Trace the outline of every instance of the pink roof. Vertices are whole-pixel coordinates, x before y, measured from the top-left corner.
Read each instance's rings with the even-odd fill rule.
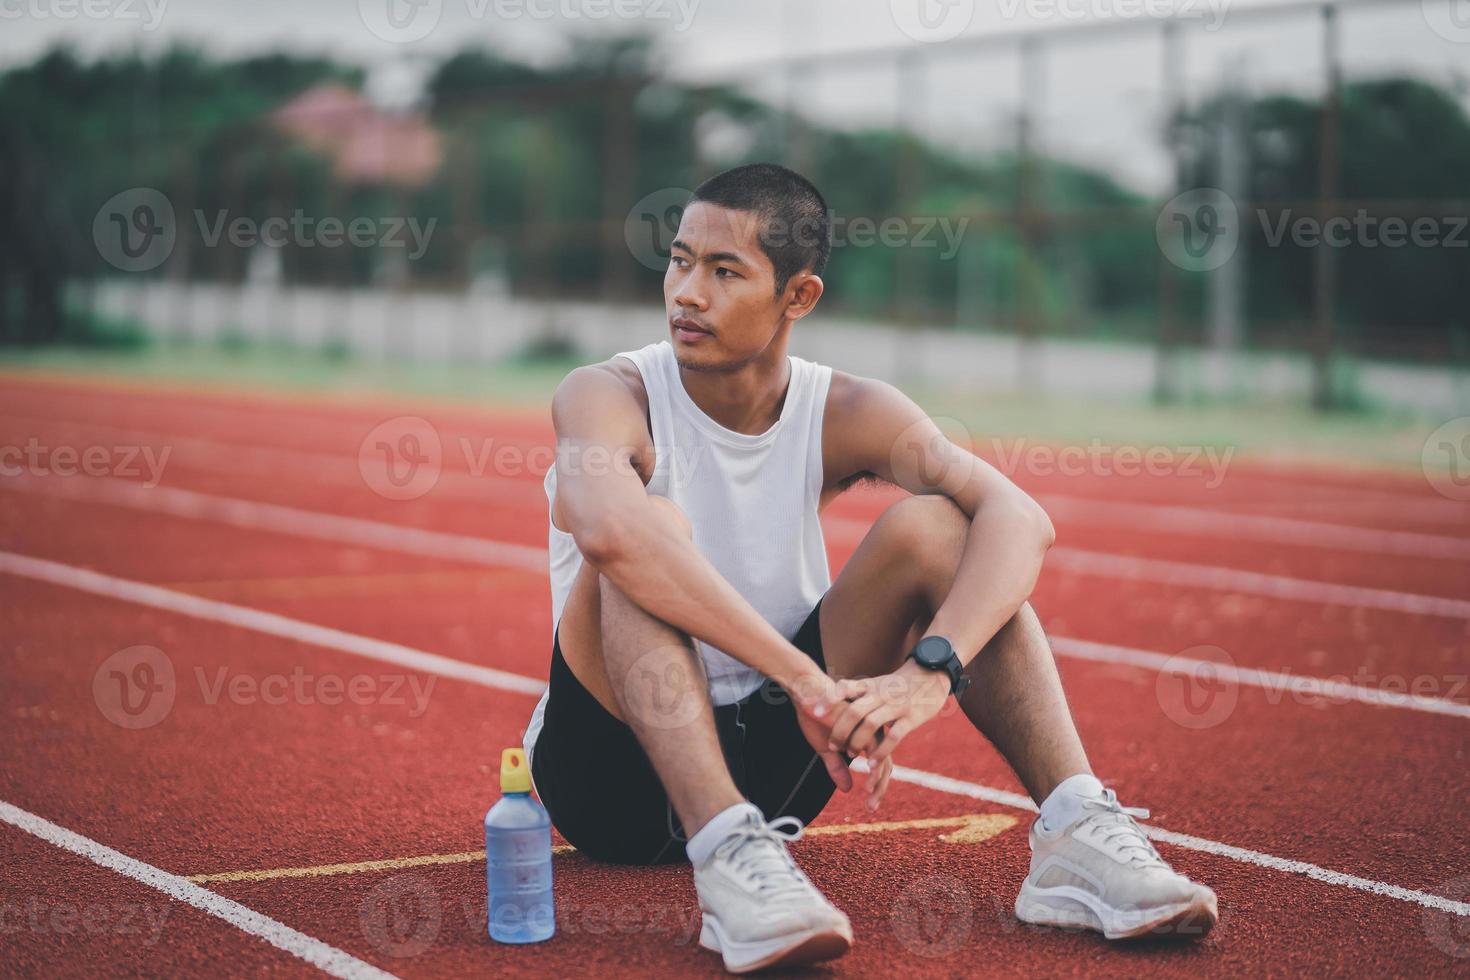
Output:
[[[439,135],[421,113],[392,114],[377,109],[362,94],[343,85],[332,83],[315,87],[298,96],[270,115],[274,124],[332,160],[334,173],[347,182],[363,184],[388,184],[410,187],[422,186],[432,178],[442,159]]]

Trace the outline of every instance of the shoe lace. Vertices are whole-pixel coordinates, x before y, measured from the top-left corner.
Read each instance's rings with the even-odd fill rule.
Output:
[[[1107,788],[1100,798],[1083,800],[1084,809],[1092,811],[1083,821],[1102,828],[1101,840],[1112,848],[1119,859],[1135,867],[1159,866],[1168,867],[1135,819],[1147,819],[1150,815],[1147,809],[1120,806],[1113,790]]]
[[[762,895],[771,900],[808,891],[810,883],[786,850],[785,842],[801,839],[804,824],[795,817],[783,816],[766,824],[755,821],[733,833],[730,841],[724,845],[736,871],[746,874]]]

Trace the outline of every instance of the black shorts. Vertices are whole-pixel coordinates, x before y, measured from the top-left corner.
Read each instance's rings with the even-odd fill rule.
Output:
[[[685,835],[660,780],[630,727],[609,713],[574,676],[559,649],[559,635],[554,638],[548,696],[541,729],[531,752],[534,785],[557,830],[581,852],[595,859],[628,864],[650,864],[686,862]],[[837,788],[797,725],[796,710],[785,690],[768,678],[758,690],[739,702],[714,707],[715,723],[724,754],[737,788],[771,820],[789,814],[807,823],[819,814]],[[820,600],[793,638],[793,643],[825,671],[819,627]]]

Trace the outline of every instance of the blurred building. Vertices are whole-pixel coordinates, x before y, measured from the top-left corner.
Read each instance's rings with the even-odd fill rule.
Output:
[[[416,189],[427,185],[438,171],[443,159],[440,138],[425,115],[417,112],[389,113],[375,107],[364,95],[342,84],[330,83],[310,88],[271,114],[271,119],[278,128],[331,160],[334,177],[350,184],[382,185]]]

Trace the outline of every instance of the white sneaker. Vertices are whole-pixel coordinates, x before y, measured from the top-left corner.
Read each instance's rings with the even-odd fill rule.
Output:
[[[1031,867],[1015,902],[1015,915],[1024,922],[1041,925],[1093,929],[1111,939],[1131,938],[1147,934],[1206,935],[1219,919],[1215,892],[1175,872],[1161,857],[1132,817],[1148,818],[1148,811],[1121,807],[1111,789],[1083,801],[1083,815],[1067,827],[1045,828],[1039,817],[1030,829]]]
[[[743,973],[767,967],[803,964],[834,958],[846,952],[853,942],[849,919],[829,902],[797,866],[786,849],[785,841],[800,839],[803,825],[794,817],[781,817],[767,825],[754,813],[746,822],[726,837],[703,865],[694,868],[694,881],[703,915],[699,945],[721,954],[727,971]],[[782,827],[794,827],[794,833],[782,833]]]

